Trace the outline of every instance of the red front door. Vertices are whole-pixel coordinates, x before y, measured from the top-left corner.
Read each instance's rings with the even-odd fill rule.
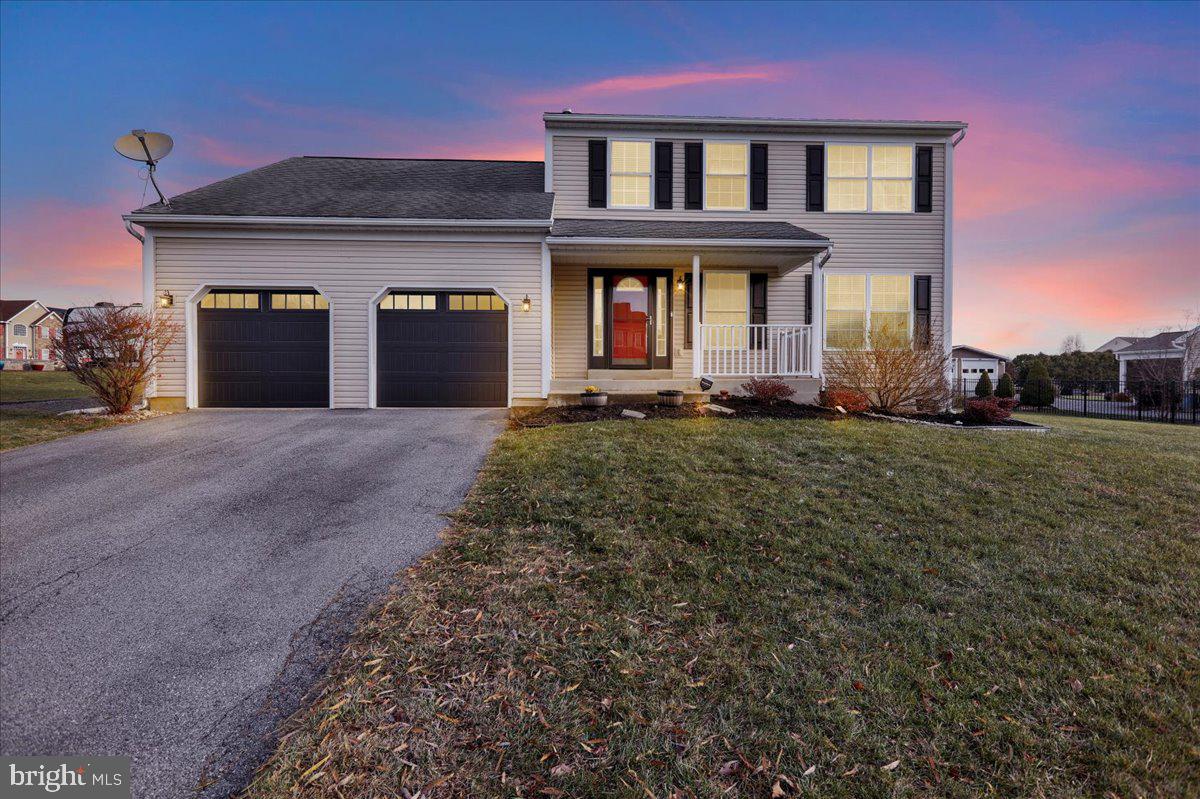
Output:
[[[646,366],[649,360],[650,302],[650,278],[646,275],[617,274],[613,276],[611,299],[612,327],[612,366]]]

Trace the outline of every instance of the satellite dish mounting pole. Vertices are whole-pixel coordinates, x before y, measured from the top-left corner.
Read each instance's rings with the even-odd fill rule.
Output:
[[[139,140],[146,155],[146,161],[148,168],[148,176],[158,195],[163,205],[170,206],[169,200],[163,194],[158,186],[155,178],[156,162],[151,153],[146,141],[144,130],[136,130],[131,132]]]

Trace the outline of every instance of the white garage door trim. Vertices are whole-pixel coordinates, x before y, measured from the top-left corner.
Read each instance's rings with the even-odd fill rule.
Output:
[[[377,307],[383,297],[391,291],[427,289],[437,291],[491,291],[504,300],[507,308],[506,326],[507,348],[506,370],[507,374],[506,407],[511,407],[513,398],[513,300],[495,285],[452,283],[419,281],[415,283],[396,283],[385,286],[377,291],[368,302],[366,308],[368,327],[368,394],[368,408],[377,409]]]
[[[311,282],[281,281],[229,280],[216,283],[202,284],[188,296],[185,306],[186,367],[185,372],[186,385],[185,389],[186,407],[190,409],[198,408],[198,304],[208,292],[215,289],[231,288],[271,289],[276,288],[300,288],[313,289],[327,300],[329,307],[329,407],[334,408],[334,319],[333,315],[334,303],[327,292],[317,284]]]

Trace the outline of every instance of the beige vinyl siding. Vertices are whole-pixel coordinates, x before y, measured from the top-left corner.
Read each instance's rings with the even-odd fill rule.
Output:
[[[945,145],[933,143],[933,213],[882,214],[809,212],[805,209],[806,145],[824,143],[819,140],[768,140],[768,210],[727,212],[684,209],[684,142],[703,138],[673,139],[673,208],[669,210],[644,210],[587,208],[587,135],[555,133],[552,146],[555,217],[706,221],[785,221],[827,237],[835,244],[827,270],[903,271],[932,276],[933,326],[940,330],[943,317],[944,279]],[[808,266],[768,283],[768,321],[803,323],[803,274],[811,270]],[[857,141],[904,142],[904,136],[862,136]],[[732,134],[722,134],[715,138],[737,138]]]
[[[34,323],[48,312],[41,304],[34,304],[11,317],[4,325],[5,347],[4,358],[12,358],[16,345],[21,345],[24,349],[26,360],[41,360],[40,351],[43,347],[43,341],[35,338]],[[23,325],[26,330],[25,335],[17,336],[14,331],[16,325]],[[49,348],[49,342],[45,341],[44,347]]]
[[[416,288],[496,287],[510,302],[512,392],[514,399],[541,398],[541,244],[535,241],[484,241],[393,240],[382,238],[349,238],[342,240],[303,237],[249,238],[173,237],[166,231],[155,233],[155,294],[167,289],[177,298],[172,313],[183,326],[187,298],[201,285],[265,284],[275,281],[319,286],[330,299],[333,342],[333,403],[335,407],[367,407],[369,387],[368,308],[372,297],[385,287]],[[158,374],[157,397],[186,396],[186,368],[182,335]],[[531,312],[521,312],[521,301],[527,294],[531,300]]]

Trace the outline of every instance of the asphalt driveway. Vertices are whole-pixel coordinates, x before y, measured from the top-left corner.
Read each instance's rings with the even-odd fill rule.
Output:
[[[503,422],[502,411],[412,409],[392,411],[211,411],[175,415],[4,453],[0,462],[0,750],[5,754],[132,755],[135,797],[186,796],[202,784],[204,796],[225,795],[243,785],[271,745],[276,723],[296,709],[365,607],[384,593],[393,575],[436,544],[444,513],[458,506]]]

